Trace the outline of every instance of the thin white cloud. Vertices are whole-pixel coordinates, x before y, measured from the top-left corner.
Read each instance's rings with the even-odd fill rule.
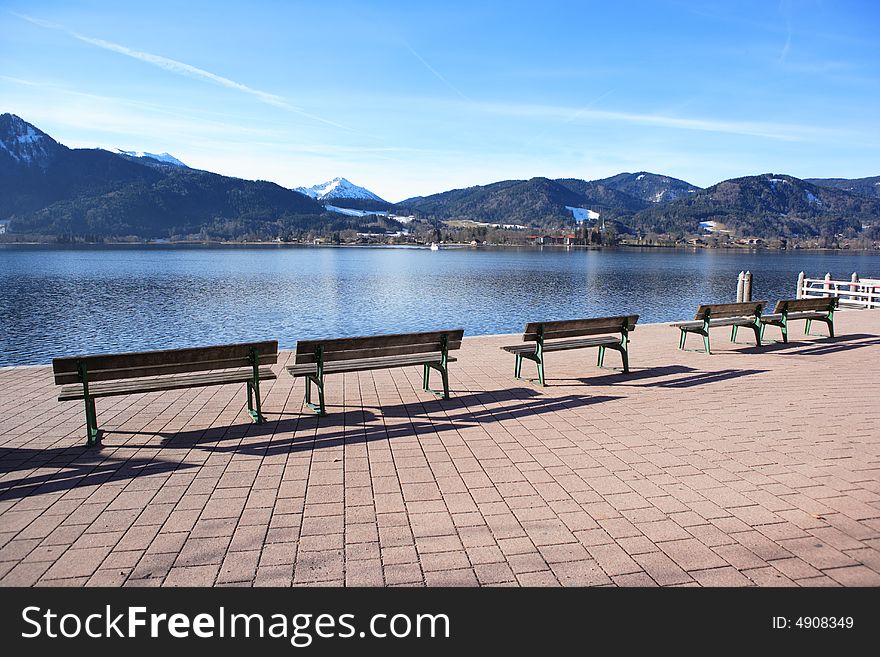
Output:
[[[787,58],[791,48],[792,35],[792,31],[790,25],[789,27],[785,43],[780,54],[779,61],[780,63],[784,63]]]
[[[791,50],[793,32],[791,10],[789,3],[784,0],[780,0],[779,7],[779,12],[784,16],[786,27],[786,39],[782,49],[778,60],[780,64],[784,64]]]
[[[800,141],[810,136],[816,136],[822,131],[816,128],[798,125],[757,122],[728,121],[708,119],[666,116],[664,115],[589,109],[577,110],[573,108],[541,105],[489,103],[477,103],[469,107],[484,112],[526,117],[552,119],[564,122],[591,121],[611,121],[679,129],[746,135],[785,141]]]
[[[464,100],[469,101],[472,100],[451,83],[433,67],[416,51],[407,43],[404,40],[403,44],[415,58],[417,58],[429,71],[449,88]]]
[[[262,102],[338,128],[347,129],[339,123],[317,116],[291,104],[281,96],[253,88],[217,74],[173,59],[134,49],[112,42],[83,35],[61,25],[26,15],[12,12],[15,16],[40,27],[61,31],[82,42],[145,62],[175,74],[203,80],[250,95]]]

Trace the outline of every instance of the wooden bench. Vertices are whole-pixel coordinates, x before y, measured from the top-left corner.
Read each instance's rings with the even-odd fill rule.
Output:
[[[306,340],[297,342],[293,365],[286,368],[293,377],[306,377],[305,404],[322,416],[326,414],[324,396],[324,377],[330,374],[392,368],[417,365],[423,365],[423,389],[445,399],[449,399],[448,373],[447,364],[456,360],[448,356],[448,351],[460,348],[464,329],[443,331],[369,336],[336,339]],[[429,389],[429,374],[432,368],[442,375],[443,393]],[[312,383],[317,387],[319,403],[314,405],[311,400]]]
[[[833,314],[838,305],[838,298],[830,297],[791,299],[778,301],[772,314],[761,316],[763,338],[763,328],[767,325],[772,325],[780,327],[784,344],[788,342],[788,334],[787,327],[789,322],[796,320],[806,320],[805,334],[809,335],[812,321],[824,322],[828,327],[830,337],[834,337]]]
[[[261,411],[260,382],[277,378],[271,368],[260,366],[277,363],[277,341],[261,342],[114,354],[65,357],[52,359],[55,383],[63,386],[58,397],[59,401],[84,399],[88,445],[92,447],[98,440],[99,433],[95,405],[95,398],[168,390],[230,384],[247,383],[248,412],[257,424],[264,421]]]
[[[544,353],[548,352],[593,347],[599,347],[598,366],[602,368],[606,347],[621,352],[624,372],[629,372],[628,353],[629,332],[634,331],[639,315],[622,316],[527,323],[524,329],[523,338],[524,344],[501,346],[503,350],[516,354],[514,376],[520,379],[523,358],[534,361],[537,365],[540,385],[545,386]]]
[[[672,326],[679,328],[681,332],[679,348],[684,351],[687,333],[696,333],[703,336],[705,352],[710,355],[709,328],[732,326],[731,341],[736,342],[736,334],[739,327],[751,328],[755,334],[756,346],[761,346],[761,312],[768,302],[764,301],[753,302],[730,303],[720,304],[702,304],[698,308],[693,321],[673,323]]]

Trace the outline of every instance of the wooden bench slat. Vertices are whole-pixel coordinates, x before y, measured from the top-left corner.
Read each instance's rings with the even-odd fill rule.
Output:
[[[714,304],[700,304],[694,318],[696,320],[703,320],[708,310],[710,317],[719,319],[731,317],[754,316],[767,305],[767,301],[753,301],[749,302]]]
[[[823,310],[826,312],[836,307],[838,302],[837,297],[827,297],[792,299],[786,299],[777,301],[773,313],[778,314],[787,311],[790,318],[794,312],[807,311],[816,311]]]
[[[221,372],[201,373],[188,376],[165,376],[154,378],[143,378],[111,381],[103,383],[90,384],[89,393],[93,398],[178,389],[247,382],[253,378],[253,368],[239,370],[226,370]],[[59,402],[83,398],[83,388],[81,384],[63,386],[58,397]],[[260,381],[276,379],[277,376],[270,367],[261,367],[259,371]]]
[[[823,319],[827,318],[827,313],[815,311],[803,311],[801,312],[790,312],[786,315],[788,321],[804,319]],[[774,324],[782,321],[783,316],[782,313],[775,313],[761,317],[763,323],[770,324]]]
[[[730,317],[718,319],[710,319],[709,324],[709,328],[732,326],[751,326],[755,324],[755,319],[751,316],[742,316],[740,317]],[[704,321],[688,321],[686,322],[680,322],[671,324],[671,326],[682,328],[702,328]],[[765,319],[762,315],[762,321]]]
[[[621,339],[613,336],[604,336],[585,339],[575,340],[553,341],[555,342],[545,343],[544,348],[545,352],[580,348],[585,347],[608,345],[621,344]]]
[[[433,351],[439,348],[439,340],[426,343],[392,346],[371,347],[364,344],[363,348],[340,351],[326,351],[322,352],[322,358],[325,363],[340,361],[357,360],[372,358],[403,356],[410,354],[426,353],[427,350]],[[314,351],[301,353],[298,346],[295,361],[298,364],[316,363],[316,356]],[[453,351],[461,348],[461,340],[448,342],[447,349]]]
[[[601,336],[597,337],[575,340],[568,340],[549,343],[544,343],[544,352],[574,349],[586,347],[617,344],[621,344],[621,339],[614,336]],[[536,344],[521,344],[517,345],[502,346],[502,349],[511,353],[534,353],[536,350]]]
[[[328,374],[400,367],[423,364],[429,362],[440,362],[441,352],[423,353],[417,354],[409,354],[393,357],[370,358],[342,361],[334,361],[324,365],[324,375]],[[305,363],[288,366],[287,371],[294,377],[304,376],[310,374],[316,374],[317,367],[315,363]],[[448,357],[446,362],[456,362],[455,357]]]
[[[413,346],[414,345],[424,345],[422,351],[426,351],[425,347],[438,350],[441,338],[445,335],[451,348],[452,343],[460,346],[463,335],[464,329],[453,330],[398,334],[385,334],[373,336],[360,336],[356,337],[297,341],[296,349],[296,362],[314,362],[298,360],[307,357],[313,359],[313,355],[318,346],[322,347],[325,360],[329,360],[329,355],[335,352],[359,351],[365,349],[375,349]]]
[[[210,360],[190,362],[177,362],[151,366],[93,370],[88,370],[88,378],[90,383],[95,382],[158,376],[236,368],[252,367],[247,357],[222,360]],[[55,376],[56,384],[61,385],[79,382],[79,373],[67,373]],[[277,354],[269,356],[260,356],[260,365],[266,365],[277,363]]]
[[[620,332],[622,327],[626,325],[627,330],[634,330],[639,317],[638,315],[626,315],[622,316],[569,320],[561,320],[542,322],[531,322],[526,324],[523,334],[523,341],[536,341],[539,329],[543,326],[543,336],[544,340],[578,336],[583,336],[614,332]]]
[[[277,362],[277,340],[260,342],[126,353],[64,357],[52,359],[56,385],[79,382],[79,363],[86,365],[90,381],[103,381],[177,373],[249,366],[248,358],[252,348],[260,357],[260,364],[273,364]]]
[[[621,333],[621,325],[610,328],[599,328],[559,330],[550,331],[544,330],[543,337],[544,341],[583,336],[607,334],[612,332],[617,333]],[[529,342],[537,341],[537,333],[523,333],[523,340]]]

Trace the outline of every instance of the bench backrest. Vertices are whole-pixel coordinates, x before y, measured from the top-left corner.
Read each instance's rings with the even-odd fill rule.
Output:
[[[715,304],[701,304],[695,314],[695,320],[705,320],[708,314],[709,318],[714,319],[719,319],[735,317],[748,317],[760,314],[768,303],[765,301],[733,303]]]
[[[440,352],[444,347],[444,340],[446,350],[460,349],[464,329],[451,330],[401,334],[390,334],[333,339],[303,340],[297,342],[295,356],[295,364],[308,364],[317,362],[318,349],[321,349],[321,357],[324,362],[362,359],[378,357]]]
[[[53,359],[53,369],[56,384],[60,385],[81,382],[80,367],[86,367],[88,382],[146,377],[160,375],[246,367],[253,366],[251,354],[256,354],[260,365],[277,363],[278,345],[277,341],[260,342],[114,354],[65,357]]]
[[[779,300],[775,306],[774,313],[809,311],[832,311],[838,306],[838,299],[835,297],[828,297],[808,298]]]
[[[524,329],[523,341],[537,341],[539,334],[545,340],[594,335],[609,333],[617,333],[634,330],[639,317],[638,315],[621,316],[527,323]]]

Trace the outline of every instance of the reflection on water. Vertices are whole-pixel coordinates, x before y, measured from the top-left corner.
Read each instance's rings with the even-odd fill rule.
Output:
[[[870,253],[763,253],[672,250],[450,249],[433,252],[426,249],[263,247],[101,247],[68,249],[0,246],[0,365],[45,363],[57,355],[140,350],[277,338],[282,348],[292,348],[298,339],[463,327],[467,335],[519,332],[525,321],[639,313],[643,323],[689,319],[699,302],[735,301],[737,272],[750,269],[754,275],[753,298],[770,300],[793,296],[798,271],[817,278],[830,271],[835,278],[848,278],[854,270],[864,277],[880,277],[880,256]]]

